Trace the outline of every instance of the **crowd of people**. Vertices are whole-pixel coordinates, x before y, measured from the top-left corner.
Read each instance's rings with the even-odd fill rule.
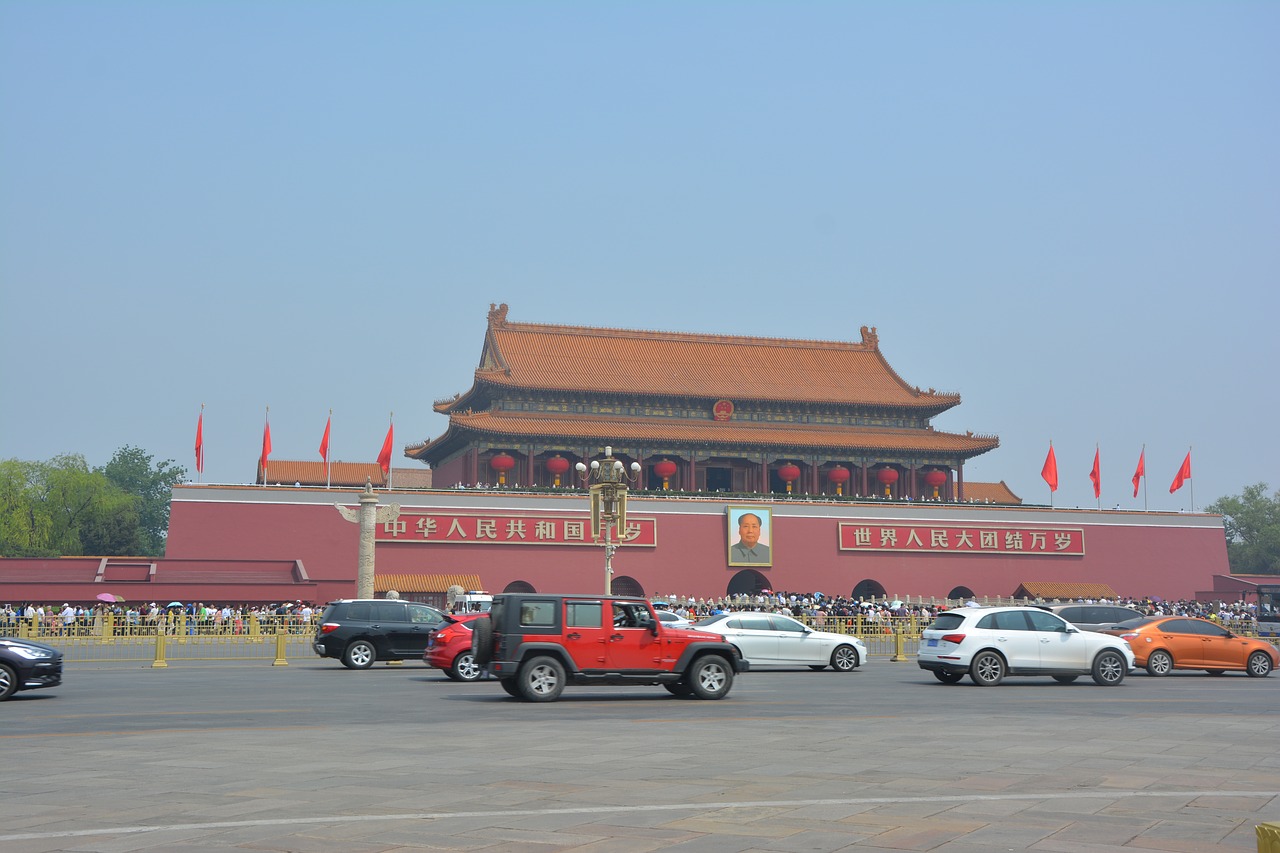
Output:
[[[50,605],[36,602],[0,606],[0,635],[12,634],[22,624],[45,636],[100,635],[109,615],[113,633],[127,633],[184,630],[194,633],[246,634],[254,626],[284,627],[292,632],[304,632],[323,609],[300,600],[265,604],[212,605],[204,603],[107,603]],[[694,621],[728,611],[783,612],[819,626],[829,618],[860,618],[871,623],[905,620],[924,625],[939,612],[958,606],[978,606],[978,601],[943,602],[918,600],[857,599],[814,592],[803,593],[767,590],[756,593],[707,598],[679,595],[654,598],[655,605]],[[1121,604],[1146,615],[1178,615],[1204,618],[1247,633],[1257,626],[1257,604],[1243,602],[1180,600],[1171,602],[1154,595],[1145,598],[1077,599],[1077,603]],[[1023,603],[1051,604],[1072,603],[1055,599]],[[984,603],[1015,603],[1011,599]]]
[[[146,602],[138,604],[97,602],[90,605],[63,603],[59,605],[31,602],[18,605],[6,604],[0,607],[0,634],[9,634],[22,624],[42,636],[73,636],[101,634],[109,620],[114,633],[153,633],[157,630],[172,632],[181,626],[193,633],[215,633],[238,634],[249,632],[253,625],[285,626],[298,629],[309,626],[317,611],[309,602],[299,601],[263,604],[212,605],[201,602],[183,604],[175,601],[165,604]]]

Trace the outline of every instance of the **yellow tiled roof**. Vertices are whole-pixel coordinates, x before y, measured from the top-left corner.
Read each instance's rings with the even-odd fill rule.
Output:
[[[1096,600],[1102,598],[1115,599],[1119,596],[1108,584],[1100,583],[1039,582],[1023,582],[1019,588],[1034,597],[1049,599],[1069,599],[1086,598]]]
[[[507,322],[505,305],[490,311],[484,354],[476,376],[477,383],[552,391],[652,395],[714,399],[872,405],[943,411],[959,403],[960,395],[913,388],[894,372],[880,353],[875,329],[862,328],[862,343],[627,330]],[[437,404],[439,411],[450,411],[471,394]]]
[[[993,503],[1010,504],[1022,504],[1022,499],[1013,493],[1003,480],[997,483],[977,482],[966,480],[964,484],[964,495],[966,500],[980,502],[988,501]]]
[[[446,593],[451,586],[459,586],[466,590],[483,590],[479,575],[473,574],[391,574],[375,573],[374,586],[375,593],[384,593],[394,590],[401,593]]]
[[[539,437],[612,443],[619,446],[633,442],[648,444],[667,442],[683,444],[745,444],[782,448],[822,448],[951,452],[975,455],[999,446],[999,438],[928,430],[857,428],[804,424],[790,425],[729,421],[725,422],[654,418],[611,418],[487,411],[451,414],[449,431],[427,445],[407,449],[406,456],[423,458],[434,445],[439,445],[458,431],[476,432],[498,437],[520,438]]]

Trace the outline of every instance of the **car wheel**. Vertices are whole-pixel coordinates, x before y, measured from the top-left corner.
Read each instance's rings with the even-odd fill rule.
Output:
[[[1000,655],[992,651],[983,651],[973,657],[970,667],[970,677],[973,683],[979,686],[994,686],[1000,684],[1005,675],[1005,664]]]
[[[531,659],[521,666],[516,680],[520,695],[526,700],[536,702],[548,702],[555,701],[564,689],[566,676],[564,667],[557,659],[547,656],[540,656]]]
[[[728,694],[732,685],[734,673],[728,661],[718,655],[704,655],[695,661],[686,676],[692,693],[700,699],[720,699]]]
[[[955,684],[962,680],[963,673],[945,670],[934,670],[933,674],[936,679],[944,684]]]
[[[500,686],[512,697],[521,698],[521,693],[515,677],[498,679]]]
[[[821,671],[826,669],[826,665],[809,665],[808,669],[809,668],[814,671]]]
[[[693,691],[691,687],[683,681],[664,683],[663,686],[668,692],[677,697],[687,697],[692,695]]]
[[[1150,653],[1146,667],[1148,674],[1155,676],[1167,676],[1174,667],[1174,662],[1172,656],[1167,652],[1163,650],[1157,650]]]
[[[833,651],[830,663],[832,667],[838,672],[849,672],[857,668],[860,663],[857,650],[853,646],[847,645],[841,645]]]
[[[1113,650],[1107,650],[1100,653],[1094,660],[1091,674],[1095,683],[1102,686],[1115,686],[1123,683],[1127,670],[1127,665],[1123,655]]]
[[[376,649],[371,642],[364,640],[357,640],[348,644],[344,653],[342,660],[345,666],[352,669],[366,669],[371,667],[377,658]]]
[[[476,664],[481,667],[486,666],[492,660],[493,642],[493,626],[489,616],[481,616],[472,621],[472,643],[471,648]]]
[[[0,701],[8,700],[16,691],[18,687],[18,678],[16,672],[6,664],[0,664]]]
[[[1077,680],[1078,676],[1074,675],[1056,675],[1052,678],[1057,682],[1063,684],[1069,684],[1073,683]]]
[[[1249,676],[1258,678],[1265,677],[1271,672],[1272,666],[1272,662],[1269,656],[1265,652],[1259,651],[1250,655],[1247,662],[1246,672]]]
[[[483,670],[476,661],[474,654],[469,651],[464,651],[456,656],[448,672],[451,678],[458,681],[469,682],[478,680],[483,675]]]

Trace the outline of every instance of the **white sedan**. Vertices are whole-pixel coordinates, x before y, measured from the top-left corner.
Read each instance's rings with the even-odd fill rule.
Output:
[[[862,640],[854,636],[817,631],[788,616],[775,613],[747,612],[730,612],[712,616],[695,623],[694,629],[719,634],[739,649],[742,657],[754,667],[761,665],[805,665],[817,671],[829,666],[839,672],[850,672],[867,660],[867,649]]]

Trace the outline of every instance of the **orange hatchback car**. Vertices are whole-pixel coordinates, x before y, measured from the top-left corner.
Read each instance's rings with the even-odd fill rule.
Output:
[[[1144,667],[1151,676],[1165,676],[1175,669],[1203,669],[1213,675],[1220,675],[1229,670],[1242,670],[1252,677],[1265,677],[1280,664],[1280,654],[1275,646],[1264,640],[1240,636],[1212,621],[1193,617],[1157,616],[1122,623],[1101,632],[1120,637],[1128,642],[1134,653],[1137,666]]]

